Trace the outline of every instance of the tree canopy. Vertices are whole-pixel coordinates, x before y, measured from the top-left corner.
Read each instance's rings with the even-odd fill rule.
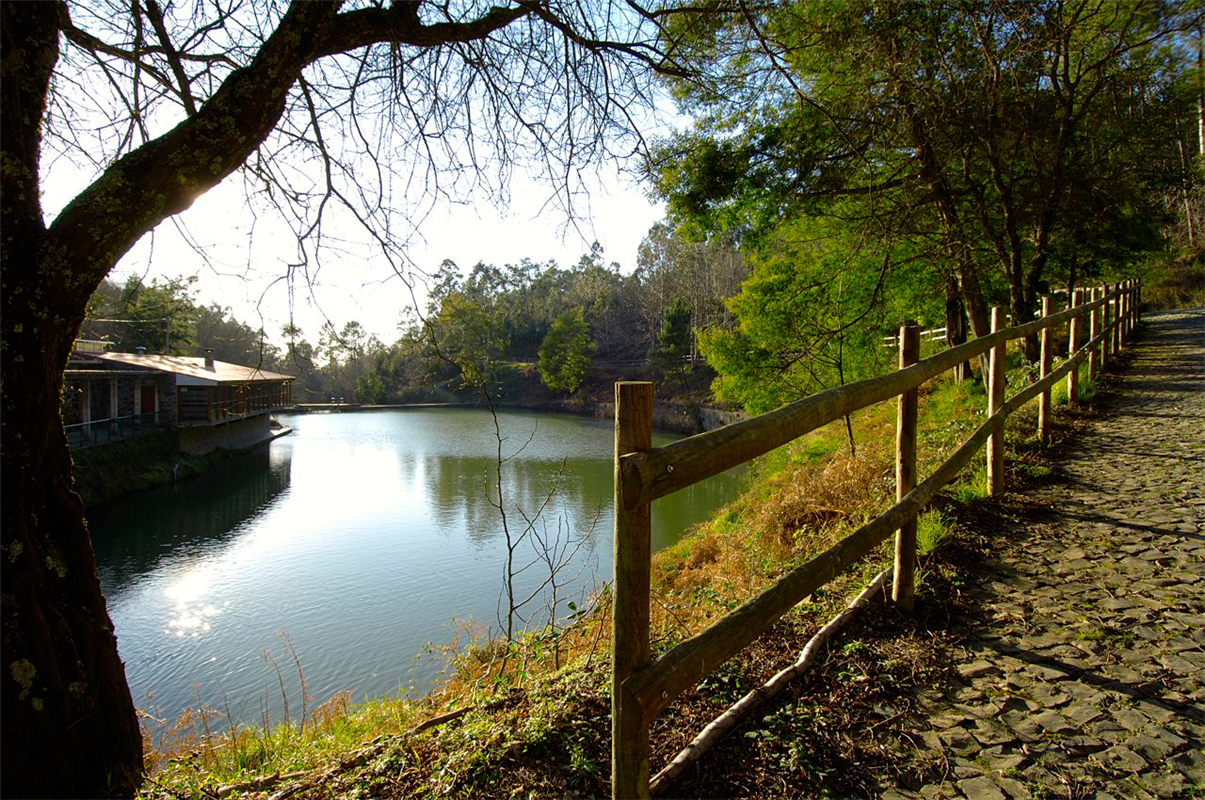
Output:
[[[1168,220],[1164,192],[1186,180],[1185,164],[1174,157],[1185,122],[1193,119],[1199,89],[1184,36],[1198,22],[1198,11],[1181,3],[1070,0],[927,3],[832,3],[804,1],[759,6],[740,18],[678,20],[692,61],[709,79],[675,82],[681,107],[697,116],[694,127],[661,143],[652,172],[675,220],[698,235],[733,230],[772,249],[799,216],[839,220],[860,249],[886,253],[906,242],[913,258],[925,259],[935,287],[950,286],[979,336],[987,332],[989,305],[1006,303],[1015,319],[1032,318],[1040,295],[1056,282],[1070,285],[1129,266],[1135,254],[1161,247],[1161,226]]]

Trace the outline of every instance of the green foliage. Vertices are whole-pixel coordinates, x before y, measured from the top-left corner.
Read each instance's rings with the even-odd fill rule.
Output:
[[[195,277],[161,280],[157,278],[146,284],[139,276],[132,276],[120,287],[107,279],[103,281],[89,301],[87,315],[80,332],[82,338],[109,340],[114,351],[132,352],[143,346],[150,353],[164,353],[176,355],[193,355],[196,348],[197,322],[202,316],[203,309],[196,305],[192,287],[196,281]]]
[[[216,359],[232,363],[270,368],[279,363],[280,353],[276,347],[266,340],[264,331],[253,329],[234,318],[230,310],[215,304],[197,308],[194,341],[199,351],[211,350]]]
[[[544,384],[553,390],[573,394],[584,383],[590,368],[593,349],[583,312],[580,308],[560,315],[552,323],[539,351],[539,373]]]
[[[356,397],[360,402],[367,403],[378,403],[382,401],[384,396],[384,386],[379,376],[375,373],[368,373],[359,377],[356,384]]]
[[[935,551],[948,541],[954,537],[955,533],[953,526],[939,510],[929,510],[922,513],[917,520],[917,549],[918,555],[926,555]]]
[[[739,295],[728,302],[738,324],[734,330],[714,329],[700,333],[701,351],[719,375],[713,388],[719,398],[743,404],[749,413],[760,413],[825,388],[871,376],[889,364],[891,355],[881,341],[886,321],[901,313],[901,303],[914,316],[940,318],[931,298],[928,302],[915,289],[926,281],[905,246],[881,253],[865,249],[855,231],[834,218],[801,218],[781,225],[772,241],[753,259],[753,268]]]
[[[435,325],[433,334],[441,358],[453,362],[461,374],[464,385],[479,388],[487,386],[492,379],[495,363],[500,357],[506,345],[505,333],[500,329],[495,318],[483,307],[459,292],[453,292],[443,299]]]
[[[692,129],[659,142],[652,176],[677,225],[700,238],[719,231],[736,232],[765,259],[782,249],[783,234],[802,217],[823,217],[846,231],[846,240],[883,258],[895,248],[909,249],[927,278],[909,284],[923,302],[902,309],[907,316],[924,316],[927,299],[953,276],[976,331],[986,331],[988,306],[1007,303],[1015,317],[1028,319],[1047,286],[1117,273],[1137,255],[1163,247],[1161,230],[1201,185],[1201,175],[1180,152],[1194,148],[1192,92],[1199,79],[1177,37],[1196,13],[1175,4],[1124,3],[1125,13],[1106,12],[1088,1],[972,4],[813,2],[759,8],[751,17],[683,16],[671,25],[681,59],[702,73],[673,85],[677,101],[696,121]],[[770,345],[757,335],[712,341],[712,352],[755,364],[730,392],[742,395],[763,379],[775,388],[744,398],[751,407],[767,407],[799,383],[799,377],[776,379],[774,353],[784,368],[799,366],[791,351],[811,361],[812,349]],[[807,285],[785,280],[780,290],[790,298]],[[816,238],[798,237],[797,251]]]
[[[670,308],[667,313],[655,345],[649,352],[649,362],[663,375],[679,373],[686,369],[685,361],[690,356],[692,343],[692,332],[691,327],[692,315],[690,307],[685,298],[678,298]]]

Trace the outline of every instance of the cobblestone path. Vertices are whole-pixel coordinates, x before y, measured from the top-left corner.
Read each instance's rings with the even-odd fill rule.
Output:
[[[1059,464],[1060,479],[1031,492],[1024,500],[1051,508],[1040,522],[1024,521],[1021,530],[1000,530],[1018,545],[988,561],[989,578],[974,589],[960,667],[961,687],[926,699],[929,718],[917,732],[927,752],[945,756],[945,778],[918,790],[886,790],[884,800],[919,797],[994,800],[1029,798],[1205,798],[1205,310],[1148,316],[1125,369],[1116,376],[1099,412]]]

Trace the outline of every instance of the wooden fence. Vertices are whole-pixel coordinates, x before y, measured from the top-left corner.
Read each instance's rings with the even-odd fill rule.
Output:
[[[618,799],[650,796],[649,723],[676,697],[738,653],[789,610],[896,533],[893,599],[905,609],[912,608],[916,516],[938,490],[954,479],[986,442],[988,487],[993,496],[1003,491],[1003,426],[1007,416],[1040,395],[1039,434],[1044,442],[1049,435],[1052,385],[1065,378],[1070,402],[1078,399],[1077,370],[1086,359],[1092,375],[1128,342],[1137,324],[1140,286],[1133,282],[1075,292],[1066,311],[1051,314],[1049,297],[1043,299],[1040,319],[1004,329],[1002,308],[992,309],[992,333],[919,361],[919,328],[905,325],[900,332],[900,368],[892,373],[821,392],[769,413],[652,449],[653,383],[617,382],[615,414],[614,576],[612,692],[612,796]],[[897,429],[897,504],[699,633],[653,659],[650,648],[650,504],[657,499],[754,458],[849,413],[898,396]],[[988,419],[928,479],[916,484],[916,395],[920,384],[989,351]],[[1004,364],[1007,341],[1041,334],[1040,380],[1005,399]],[[1052,327],[1069,323],[1069,358],[1052,371]]]

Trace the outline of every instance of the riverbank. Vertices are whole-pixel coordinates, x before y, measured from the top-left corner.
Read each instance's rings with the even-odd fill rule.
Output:
[[[220,711],[199,710],[190,718],[191,733],[174,724],[147,723],[150,762],[161,782],[174,788],[241,784],[247,794],[266,797],[272,786],[245,783],[254,775],[304,772],[313,796],[342,796],[360,789],[376,796],[507,795],[501,788],[519,786],[540,796],[605,795],[608,741],[609,598],[605,591],[590,606],[577,609],[554,629],[535,630],[510,642],[480,640],[448,655],[448,677],[442,688],[423,698],[391,697],[352,707],[349,695],[335,695],[317,709],[269,729],[230,727]],[[771,581],[800,558],[834,540],[891,501],[890,467],[894,410],[889,403],[854,415],[856,455],[850,457],[843,424],[827,427],[761,459],[747,495],[728,505],[687,539],[655,557],[653,610],[657,649],[667,647],[702,628]],[[791,615],[769,636],[674,705],[658,723],[660,748],[682,743],[666,731],[693,732],[720,705],[780,665],[784,652],[805,640],[878,564],[871,562]],[[983,395],[974,384],[947,385],[926,394],[921,404],[926,422],[925,458],[938,458],[972,424]],[[198,753],[186,761],[166,761],[169,753]]]
[[[129,687],[145,712],[172,720],[199,702],[221,708],[228,701],[242,723],[261,722],[259,702],[266,682],[276,683],[271,665],[261,654],[266,647],[283,667],[293,659],[277,635],[285,629],[304,669],[306,690],[318,703],[340,690],[350,691],[356,700],[390,694],[401,686],[422,695],[438,684],[445,661],[427,654],[470,632],[497,626],[509,542],[496,507],[497,442],[492,416],[479,408],[431,408],[377,413],[290,415],[282,418],[295,432],[277,445],[223,465],[202,478],[103,505],[88,514],[103,594],[119,639]],[[543,555],[539,537],[555,548],[561,619],[611,574],[612,425],[575,415],[498,411],[503,441],[502,479],[516,570]],[[691,492],[668,498],[657,508],[658,547],[671,545],[684,531],[739,495],[742,475],[717,475]],[[539,590],[550,569],[541,562],[515,577],[516,603]],[[295,668],[283,670],[289,709],[297,716],[302,689]],[[285,704],[274,689],[264,705],[271,722],[284,718]],[[517,614],[542,623],[546,597],[538,596]],[[537,513],[536,534],[518,539]],[[657,432],[653,442],[666,445],[678,437]]]
[[[207,729],[172,739],[170,730],[148,728],[149,764],[169,791],[267,797],[279,790],[299,799],[367,794],[377,797],[512,796],[515,790],[534,796],[606,796],[609,790],[609,599],[605,590],[591,606],[576,612],[563,629],[537,631],[509,643],[482,641],[449,656],[450,676],[443,688],[423,698],[393,697],[351,707],[346,696],[335,696],[306,718],[259,730],[234,728],[220,734],[221,714],[198,711]],[[973,525],[986,496],[982,468],[970,470],[920,519],[921,559],[916,618],[892,621],[889,640],[856,639],[842,646],[839,658],[825,660],[804,680],[806,701],[790,703],[750,722],[710,757],[707,775],[690,787],[692,796],[780,795],[780,775],[793,774],[801,787],[835,797],[855,793],[861,770],[880,756],[861,744],[861,731],[909,717],[917,699],[892,687],[916,680],[937,690],[951,680],[951,669],[931,646],[960,591],[968,549],[965,525]],[[830,425],[762,458],[748,492],[676,546],[655,557],[652,598],[654,649],[659,652],[709,624],[804,557],[835,540],[892,502],[893,404],[884,404],[853,416],[854,455],[841,424]],[[672,704],[653,725],[654,761],[662,764],[718,712],[778,669],[891,556],[885,546],[857,569],[801,605],[752,646]],[[920,471],[943,459],[976,424],[984,399],[977,383],[938,383],[921,395]],[[1011,417],[1006,431],[1011,486],[1049,476],[1050,449],[1033,442],[1034,415],[1025,411]],[[1082,419],[1082,411],[1056,416],[1053,448]],[[152,786],[146,797],[171,797]],[[165,760],[179,751],[193,754],[186,759]]]

